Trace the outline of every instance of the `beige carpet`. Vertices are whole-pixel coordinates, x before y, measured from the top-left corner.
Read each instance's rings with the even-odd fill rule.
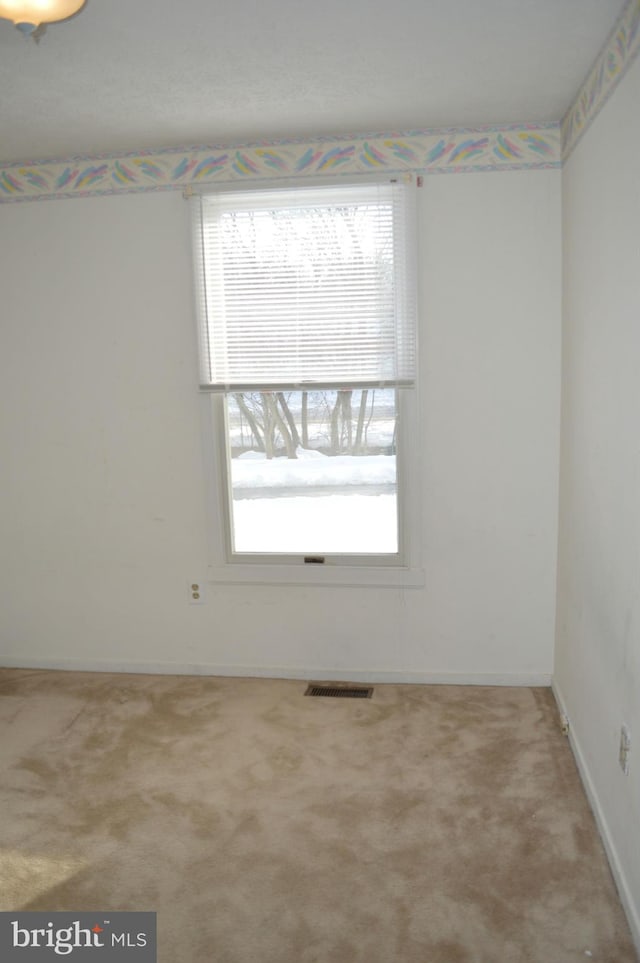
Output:
[[[2,910],[157,910],[160,963],[564,963],[589,960],[628,963],[637,960],[608,867],[549,689],[379,685],[370,701],[303,697],[303,682],[0,670],[0,873]]]

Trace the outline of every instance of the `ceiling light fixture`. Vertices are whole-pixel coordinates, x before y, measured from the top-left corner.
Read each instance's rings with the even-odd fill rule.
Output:
[[[26,37],[31,37],[37,41],[47,24],[66,20],[78,12],[85,4],[86,0],[0,0],[0,17],[12,21],[20,32]]]

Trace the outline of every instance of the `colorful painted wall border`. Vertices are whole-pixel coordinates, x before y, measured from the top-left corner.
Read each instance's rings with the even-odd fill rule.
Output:
[[[640,50],[640,0],[628,0],[609,37],[603,47],[580,90],[578,95],[561,122],[562,146],[563,161],[567,159],[578,142],[609,98],[628,69]]]
[[[555,168],[561,165],[560,128],[558,124],[541,125],[515,125],[496,128],[463,128],[352,136],[339,139],[319,139],[315,141],[289,141],[233,147],[196,147],[31,162],[15,163],[0,168],[0,202],[7,202],[179,189],[196,184],[343,175],[376,171],[400,174],[409,171],[426,174]]]

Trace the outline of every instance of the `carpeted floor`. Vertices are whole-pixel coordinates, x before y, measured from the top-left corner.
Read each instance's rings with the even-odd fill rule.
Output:
[[[588,960],[615,963],[636,961],[630,935],[566,738],[562,736],[552,695],[548,689],[377,685],[371,700],[308,698],[303,682],[0,670],[0,910],[157,910],[160,963],[514,963],[565,963]]]

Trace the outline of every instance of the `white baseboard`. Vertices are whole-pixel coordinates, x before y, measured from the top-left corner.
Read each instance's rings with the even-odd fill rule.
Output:
[[[551,674],[541,673],[472,673],[378,670],[344,668],[338,669],[319,666],[265,666],[159,662],[135,662],[77,659],[49,659],[4,657],[0,655],[0,667],[11,668],[118,673],[192,675],[203,675],[235,677],[293,679],[316,681],[335,681],[371,683],[422,684],[549,687],[551,683]]]
[[[555,679],[552,683],[552,690],[560,712],[569,722],[569,740],[583,784],[599,830],[621,901],[627,917],[636,949],[640,955],[640,907],[636,904],[611,833],[606,815],[602,807],[596,787],[588,766],[577,734],[571,723],[571,717],[562,694]]]

